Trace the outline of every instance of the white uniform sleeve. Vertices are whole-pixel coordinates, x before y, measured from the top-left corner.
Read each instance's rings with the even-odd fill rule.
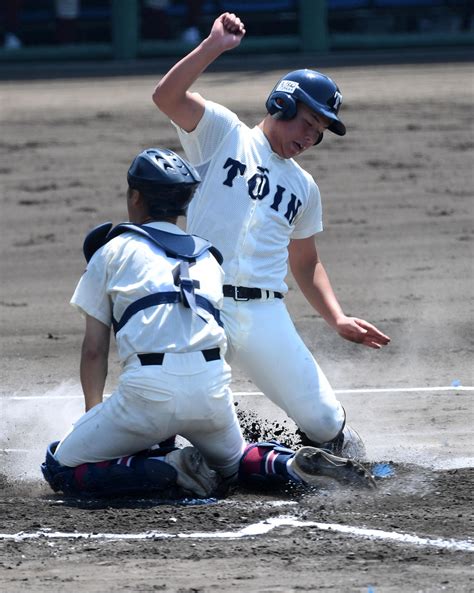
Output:
[[[216,103],[206,100],[204,113],[196,128],[191,132],[187,132],[172,122],[177,130],[179,138],[187,158],[195,167],[203,164],[210,160],[219,148],[222,142],[227,135],[234,127],[240,123],[238,116],[225,107]]]
[[[86,314],[97,319],[109,327],[112,322],[112,305],[111,300],[107,292],[107,277],[105,260],[99,250],[91,259],[88,264],[86,269],[77,286],[70,302],[82,315]]]
[[[291,239],[304,239],[322,231],[323,230],[322,215],[322,210],[321,199],[319,189],[314,180],[311,180],[309,188],[308,203],[306,208],[300,214],[296,222],[295,227],[291,235]]]

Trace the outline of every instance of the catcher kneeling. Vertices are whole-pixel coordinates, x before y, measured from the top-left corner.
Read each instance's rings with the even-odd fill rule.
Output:
[[[85,316],[85,332],[82,346],[80,373],[86,411],[61,441],[50,444],[41,470],[53,490],[76,496],[109,497],[152,493],[174,498],[183,496],[208,497],[220,492],[223,484],[263,485],[288,482],[318,485],[328,480],[374,487],[371,474],[358,462],[332,455],[323,449],[304,447],[295,452],[274,441],[248,444],[244,440],[235,411],[230,385],[232,372],[225,360],[226,338],[219,314],[223,298],[223,275],[221,254],[206,239],[184,233],[176,224],[178,216],[184,215],[200,181],[198,171],[171,150],[151,148],[140,153],[133,161],[128,171],[127,209],[129,222],[115,226],[108,222],[92,230],[83,242],[87,266],[70,302]],[[122,370],[118,386],[108,399],[103,397],[107,372],[111,327],[114,332]],[[181,448],[175,447],[175,434],[184,437],[192,446]]]

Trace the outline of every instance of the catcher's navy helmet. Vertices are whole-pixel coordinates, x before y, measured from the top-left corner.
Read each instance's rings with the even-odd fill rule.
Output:
[[[309,69],[301,69],[289,73],[280,79],[271,92],[266,102],[266,110],[276,119],[290,120],[297,115],[297,102],[301,101],[314,111],[327,117],[331,122],[328,129],[338,135],[343,136],[346,132],[346,128],[338,116],[339,109],[342,103],[342,94],[334,81],[325,75]],[[321,141],[322,136],[317,142]]]
[[[172,151],[167,149],[151,148],[143,151],[134,159],[128,171],[127,180],[130,188],[140,192],[154,212],[173,217],[185,214],[188,206],[201,179],[194,167]]]

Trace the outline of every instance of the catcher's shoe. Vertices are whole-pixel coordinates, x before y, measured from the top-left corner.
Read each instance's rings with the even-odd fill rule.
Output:
[[[164,459],[167,463],[174,467],[177,473],[177,485],[187,491],[200,498],[205,498],[211,496],[216,490],[219,484],[219,479],[218,475],[214,470],[210,469],[198,450],[195,447],[190,446],[178,449],[167,454]]]
[[[328,484],[328,479],[331,483],[335,481],[346,485],[350,485],[361,486],[369,488],[375,488],[376,484],[374,479],[368,470],[362,465],[354,460],[336,456],[320,448],[305,446],[298,450],[293,458],[289,463],[290,467],[290,472],[302,480],[305,484],[320,487]]]

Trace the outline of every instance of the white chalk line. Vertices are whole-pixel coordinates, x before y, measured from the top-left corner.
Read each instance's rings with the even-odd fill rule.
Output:
[[[115,541],[120,540],[147,540],[179,538],[184,539],[235,539],[266,534],[278,527],[284,526],[314,528],[328,532],[336,532],[366,539],[437,548],[456,551],[474,552],[474,542],[467,540],[462,540],[420,537],[404,533],[363,528],[331,523],[324,523],[309,521],[301,521],[290,516],[272,518],[247,526],[236,531],[218,532],[199,532],[170,534],[165,532],[149,531],[138,533],[95,533],[63,532],[43,530],[29,533],[25,532],[19,532],[15,534],[0,533],[0,539],[20,541],[45,538],[50,539],[78,539]]]
[[[433,386],[433,387],[379,388],[335,389],[334,391],[336,394],[379,393],[406,393],[429,392],[474,392],[474,386]],[[39,399],[44,400],[66,400],[83,399],[83,395],[51,395],[46,394],[42,395],[16,396],[7,395],[0,398],[0,400],[5,399],[16,401],[35,400]],[[233,396],[247,396],[264,395],[261,391],[234,391]],[[105,394],[104,397],[107,397],[111,394]]]

